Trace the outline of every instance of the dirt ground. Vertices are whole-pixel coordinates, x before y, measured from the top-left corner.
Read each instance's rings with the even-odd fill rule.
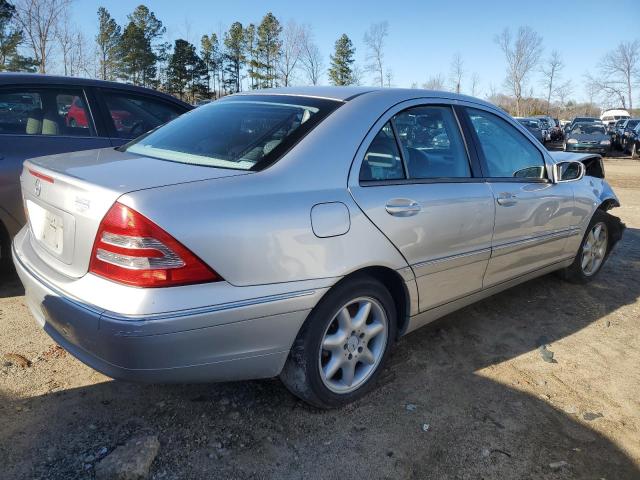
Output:
[[[33,363],[25,368],[0,357],[0,479],[42,478],[53,479],[94,478],[96,462],[139,431],[156,433],[162,446],[150,470],[153,479],[195,478],[282,479],[332,478],[473,479],[640,479],[640,171],[640,161],[608,159],[605,169],[624,206],[615,211],[629,228],[596,282],[586,287],[567,284],[550,274],[463,309],[400,340],[376,390],[367,398],[342,410],[316,411],[292,397],[277,380],[206,385],[143,385],[114,381],[88,368],[60,349],[36,326],[25,306],[18,280],[4,278],[0,287],[0,355],[16,352]],[[547,342],[557,364],[544,361],[537,346]]]

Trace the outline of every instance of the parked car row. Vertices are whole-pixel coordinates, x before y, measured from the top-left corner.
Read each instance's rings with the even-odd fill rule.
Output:
[[[615,115],[608,113],[600,119],[593,117],[577,117],[565,124],[564,129],[565,139],[563,145],[565,151],[598,153],[604,156],[615,150],[620,150],[636,159],[640,152],[639,138],[640,134],[640,118],[632,118],[623,110],[611,110]]]
[[[562,129],[558,120],[548,116],[541,116],[527,117],[517,117],[516,120],[520,123],[536,137],[541,143],[554,142],[562,140],[564,134]]]

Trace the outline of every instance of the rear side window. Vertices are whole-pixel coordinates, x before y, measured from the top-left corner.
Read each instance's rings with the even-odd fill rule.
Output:
[[[292,96],[243,95],[217,101],[196,109],[126,146],[126,151],[160,159],[205,166],[246,170],[259,170],[274,162],[341,103],[334,101]]]
[[[455,117],[450,107],[438,106],[424,106],[406,110],[395,116],[394,120],[407,165],[409,178],[421,179],[436,178],[462,178],[472,176],[465,146]]]
[[[40,136],[95,136],[95,130],[81,90],[36,89],[18,91],[0,92],[0,134],[12,134]]]
[[[468,112],[474,129],[477,135],[486,163],[486,176],[496,178],[511,178],[540,179],[545,178],[544,160],[541,152],[520,132],[516,128],[497,116],[486,111],[468,108]]]
[[[185,108],[174,105],[149,97],[116,93],[105,93],[104,98],[115,135],[120,138],[131,139],[172,120],[186,112]]]
[[[363,163],[361,167],[359,179],[362,181],[377,181],[405,179],[404,169],[401,156],[396,142],[390,122],[387,122],[374,138],[365,155]]]

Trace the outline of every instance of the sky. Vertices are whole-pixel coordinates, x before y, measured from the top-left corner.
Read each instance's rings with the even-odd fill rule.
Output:
[[[356,50],[356,62],[363,68],[365,64],[366,48],[363,42],[364,33],[373,22],[389,21],[389,31],[385,51],[385,63],[393,74],[392,86],[409,87],[414,83],[420,85],[433,75],[442,74],[448,81],[452,56],[459,51],[467,74],[462,83],[462,90],[470,89],[471,74],[476,73],[480,79],[478,96],[486,96],[493,85],[497,91],[504,91],[505,60],[493,38],[506,27],[516,30],[520,26],[530,26],[543,37],[544,59],[554,48],[559,51],[565,63],[561,81],[572,79],[574,100],[587,100],[584,88],[584,73],[596,71],[599,60],[622,41],[640,39],[638,24],[638,0],[617,0],[612,3],[592,0],[524,1],[484,0],[425,1],[414,0],[386,1],[341,0],[262,0],[225,1],[213,0],[149,0],[142,2],[127,0],[76,0],[73,10],[73,20],[89,39],[95,37],[97,26],[97,10],[100,5],[106,7],[119,24],[125,24],[127,15],[140,3],[145,3],[167,27],[167,41],[184,38],[199,46],[201,34],[223,31],[234,21],[258,24],[266,12],[271,11],[283,24],[292,19],[298,23],[310,25],[327,67],[335,40],[344,32],[353,40]],[[538,74],[529,82],[536,95],[543,96],[541,82]],[[363,84],[373,84],[372,76],[365,74]]]

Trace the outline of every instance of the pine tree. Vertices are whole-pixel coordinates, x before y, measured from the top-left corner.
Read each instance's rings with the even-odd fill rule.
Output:
[[[333,84],[339,86],[351,85],[356,83],[353,66],[354,62],[355,49],[352,42],[345,33],[335,42],[335,53],[330,57],[331,63],[328,73],[330,79]]]
[[[281,53],[282,42],[280,37],[282,30],[280,23],[270,11],[267,13],[258,27],[257,32],[256,57],[257,57],[254,74],[257,81],[256,86],[259,88],[267,88],[277,86],[277,78],[276,65]]]
[[[246,54],[248,67],[248,75],[251,89],[255,89],[257,84],[256,69],[258,65],[257,58],[256,41],[256,28],[254,24],[250,24],[245,28],[244,35],[245,50]]]
[[[183,99],[187,96],[190,101],[194,101],[198,94],[204,93],[205,89],[203,78],[206,72],[206,68],[201,58],[197,55],[195,46],[183,39],[177,39],[175,42],[173,52],[169,57],[167,75],[167,90]]]
[[[18,52],[18,48],[23,40],[23,34],[18,28],[12,28],[13,19],[15,12],[15,7],[5,0],[0,0],[0,71],[27,71],[32,72],[36,70],[36,62],[31,58],[22,56]]]
[[[206,82],[208,91],[213,93],[217,96],[219,81],[219,71],[221,62],[220,53],[220,48],[217,35],[213,32],[210,36],[202,35],[201,42],[200,56],[204,64],[206,71]]]
[[[241,22],[234,22],[226,33],[224,40],[225,51],[224,55],[225,61],[225,70],[228,74],[225,81],[229,90],[233,93],[241,91],[241,68],[246,62],[245,54],[244,31]]]
[[[123,31],[119,45],[121,70],[120,75],[126,80],[136,85],[149,86],[154,85],[157,71],[156,66],[158,56],[153,47],[153,41],[164,34],[166,30],[163,25],[147,7],[140,4],[128,18],[129,22]]]
[[[105,7],[98,8],[99,30],[96,39],[98,45],[100,69],[100,75],[103,80],[114,80],[119,58],[119,45],[121,34],[121,28],[111,16]]]

